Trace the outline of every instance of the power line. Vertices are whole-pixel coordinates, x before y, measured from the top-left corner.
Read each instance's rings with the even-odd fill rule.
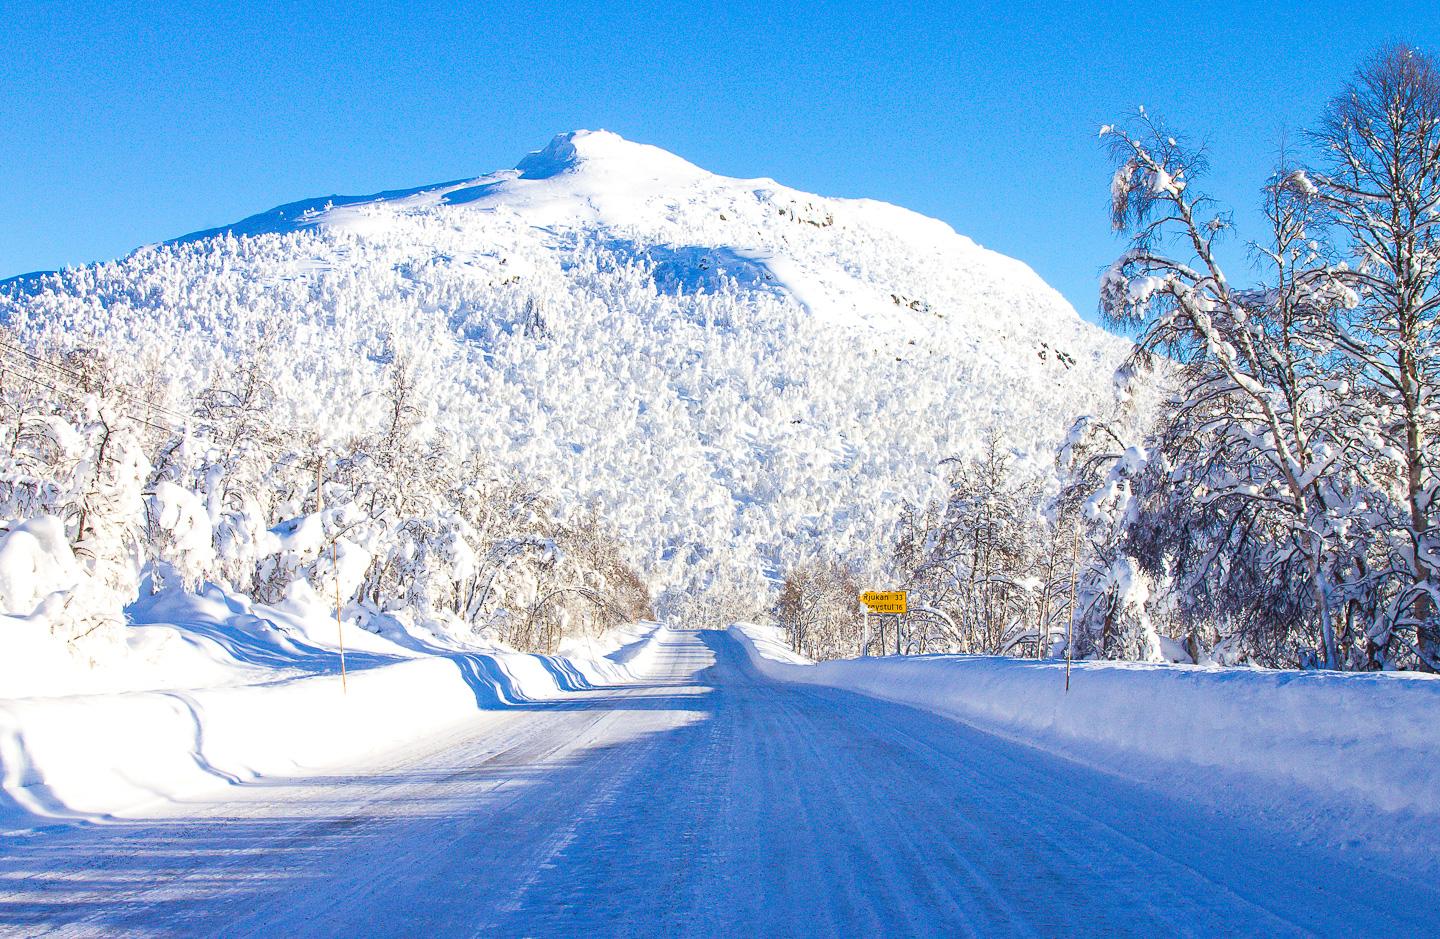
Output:
[[[0,350],[6,350],[22,356],[34,364],[51,370],[71,379],[76,385],[82,388],[86,385],[85,376],[78,372],[66,368],[20,347],[15,346],[0,340]],[[162,413],[172,418],[183,422],[189,420],[189,416],[137,397],[121,389],[115,389],[115,395]]]
[[[36,377],[22,372],[12,364],[12,374],[16,377],[29,382],[52,392],[69,398],[77,403],[83,403],[83,397],[70,390],[56,387]],[[169,433],[174,433],[174,429],[155,424],[129,413],[120,413],[120,417],[132,420],[162,432]]]
[[[8,363],[16,376],[51,392],[66,397],[78,404],[84,403],[84,396],[93,393],[87,389],[84,376],[19,347],[0,341],[0,359],[5,351],[23,357],[24,362],[12,360]],[[196,419],[194,415],[186,415],[116,388],[111,392],[130,406],[148,409],[153,417],[169,418],[181,426],[163,426],[131,413],[123,413],[119,415],[162,433],[172,434],[181,433]],[[246,443],[263,451],[279,465],[294,451],[272,442],[251,438]],[[33,366],[42,366],[71,382],[75,387],[69,389],[58,387],[22,370]],[[267,426],[264,431],[270,436],[278,438],[283,436]]]

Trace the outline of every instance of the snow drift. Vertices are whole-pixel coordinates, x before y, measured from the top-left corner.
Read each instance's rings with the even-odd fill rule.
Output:
[[[1388,673],[1358,675],[1326,672],[1211,668],[1107,662],[1076,662],[1067,694],[1064,661],[1039,661],[994,657],[928,656],[838,660],[815,664],[791,653],[777,629],[739,624],[730,628],[761,673],[779,680],[841,688],[927,710],[1112,771],[1154,783],[1156,767],[1186,765],[1216,772],[1207,791],[1186,793],[1208,801],[1224,801],[1232,794],[1216,781],[1235,776],[1285,792],[1299,790],[1335,803],[1433,820],[1440,815],[1440,736],[1440,676]]]
[[[177,675],[168,675],[170,687],[117,693],[0,700],[0,828],[31,825],[37,817],[92,817],[143,811],[147,805],[209,794],[224,787],[274,776],[304,776],[361,762],[446,731],[482,711],[559,698],[572,691],[626,681],[645,671],[660,625],[635,624],[557,656],[434,650],[407,654],[372,636],[349,659],[351,669],[343,687],[338,656],[332,649],[275,642],[269,647],[270,665],[264,669],[236,668],[233,656],[217,654],[212,686],[196,687]],[[203,635],[203,623],[194,623],[189,633]],[[141,626],[139,632],[183,627]],[[258,660],[261,647],[251,646],[249,656]]]

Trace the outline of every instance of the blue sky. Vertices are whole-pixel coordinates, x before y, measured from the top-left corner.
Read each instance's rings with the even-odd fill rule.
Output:
[[[281,203],[331,193],[362,193],[482,174],[509,165],[563,130],[602,127],[668,149],[727,176],[767,176],[823,195],[876,197],[940,217],[981,243],[1026,261],[1093,318],[1096,274],[1119,250],[1105,218],[1109,168],[1095,130],[1142,103],[1210,145],[1214,167],[1209,187],[1247,223],[1281,135],[1299,136],[1368,50],[1393,38],[1440,50],[1440,2],[1397,2],[884,4],[664,3],[487,4],[33,3],[0,0],[0,149],[0,276],[119,256],[140,244],[222,224]]]

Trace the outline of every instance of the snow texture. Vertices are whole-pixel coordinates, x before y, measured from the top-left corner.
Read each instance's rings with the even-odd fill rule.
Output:
[[[0,930],[106,936],[162,933],[187,935],[910,936],[1424,935],[1434,930],[1435,866],[1376,863],[1376,853],[1303,844],[1262,816],[1222,812],[1166,788],[1167,777],[1128,781],[911,707],[833,688],[772,681],[756,673],[734,635],[723,631],[661,630],[638,681],[570,692],[561,701],[478,712],[473,722],[417,738],[402,750],[334,774],[276,777],[224,789],[225,801],[194,800],[145,817],[18,834],[0,852]]]
[[[1172,775],[1210,774],[1203,786],[1186,788],[1185,795],[1214,804],[1236,800],[1242,791],[1282,818],[1299,818],[1309,809],[1326,818],[1320,824],[1378,839],[1377,831],[1433,829],[1440,812],[1440,743],[1433,729],[1440,724],[1440,677],[1410,673],[1345,674],[1337,673],[1086,661],[1073,663],[1068,692],[1065,663],[988,656],[927,656],[850,659],[813,664],[790,651],[776,628],[745,624],[730,628],[761,673],[779,680],[841,688],[923,709],[1148,783]],[[1409,847],[1434,859],[1439,846],[1429,836]]]
[[[150,651],[148,672],[132,665],[127,674],[107,677],[143,688],[148,678],[155,689],[0,700],[0,829],[22,827],[44,818],[93,818],[153,809],[156,805],[215,794],[226,787],[275,776],[300,777],[378,758],[400,746],[443,732],[481,711],[558,699],[576,690],[625,681],[646,666],[658,624],[631,625],[557,656],[402,648],[379,636],[350,629],[347,677],[342,682],[337,648],[308,640],[295,617],[266,619],[234,609],[239,602],[214,590],[197,599],[166,595],[164,612],[181,623],[136,625],[132,645]],[[309,628],[323,632],[323,619]]]

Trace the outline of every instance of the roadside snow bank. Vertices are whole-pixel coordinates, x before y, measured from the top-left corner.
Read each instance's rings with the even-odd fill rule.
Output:
[[[855,659],[813,664],[789,651],[778,629],[745,624],[730,627],[759,672],[774,679],[840,688],[920,708],[1088,763],[1140,778],[1156,763],[1183,764],[1243,774],[1260,782],[1301,789],[1381,811],[1440,817],[1440,678],[1413,674],[1351,674],[1097,662],[1074,663],[1069,693],[1065,691],[1063,662],[991,657],[932,656]]]
[[[498,653],[438,653],[350,670],[345,691],[338,673],[299,675],[259,684],[46,698],[0,699],[0,830],[33,823],[35,817],[90,817],[131,812],[157,800],[176,800],[263,777],[303,775],[378,754],[447,729],[482,710],[553,699],[578,690],[626,681],[646,666],[654,639],[663,627],[650,622],[614,630],[575,657]]]

